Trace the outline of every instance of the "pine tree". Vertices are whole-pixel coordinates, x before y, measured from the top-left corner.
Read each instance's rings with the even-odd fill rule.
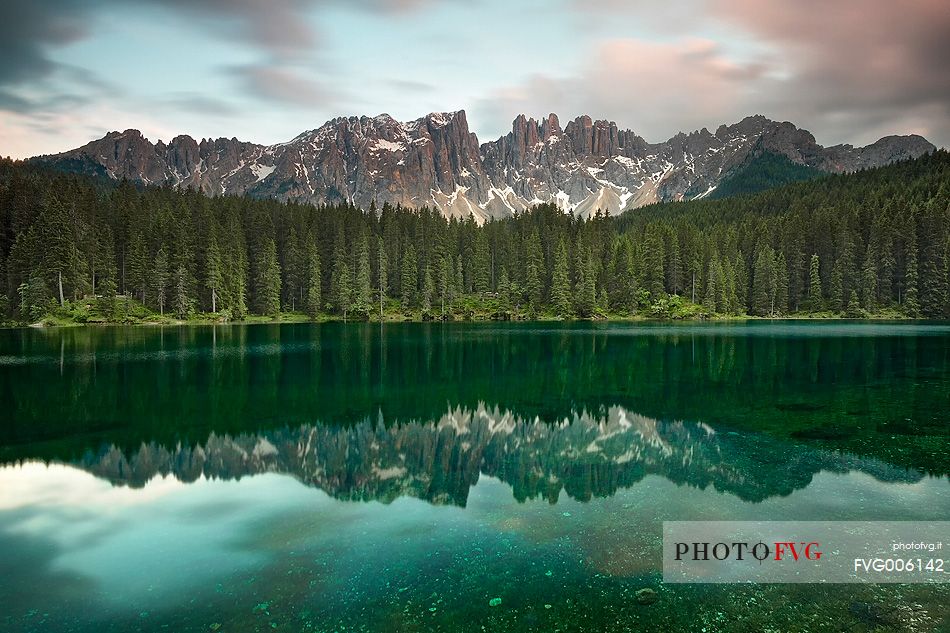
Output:
[[[920,305],[918,291],[918,254],[916,230],[912,223],[910,233],[910,237],[908,241],[906,257],[904,309],[905,313],[909,316],[915,318],[920,316]]]
[[[184,265],[180,264],[176,269],[173,278],[172,290],[173,290],[171,307],[178,319],[185,319],[192,312],[192,302],[188,290],[188,272]]]
[[[775,306],[773,312],[776,314],[785,314],[789,309],[789,277],[787,261],[784,252],[780,252],[775,262],[773,276],[774,279],[773,284],[775,297],[774,302]]]
[[[490,289],[490,282],[491,266],[490,255],[486,231],[481,229],[476,235],[473,267],[474,277],[474,291],[478,294],[482,296],[486,295]]]
[[[112,232],[106,224],[97,231],[96,241],[99,265],[96,276],[99,283],[98,294],[104,298],[107,310],[111,315],[114,311],[117,288],[117,270],[115,256],[114,241]]]
[[[886,305],[892,304],[894,297],[894,277],[897,266],[893,250],[893,241],[889,233],[885,238],[882,244],[881,255],[881,266],[878,278],[878,294],[882,303]]]
[[[769,316],[774,314],[775,308],[775,270],[774,251],[769,246],[762,246],[758,250],[753,271],[752,290],[752,314],[759,316]]]
[[[167,255],[164,248],[160,248],[157,253],[152,268],[151,278],[152,292],[156,298],[156,302],[159,308],[160,314],[164,315],[168,278],[169,274],[168,269],[169,263]]]
[[[506,267],[502,269],[498,286],[498,311],[504,314],[510,313],[512,308],[511,293],[511,285]]]
[[[818,311],[823,309],[823,303],[820,273],[820,262],[818,254],[813,254],[810,260],[809,271],[809,291],[807,305],[808,309],[812,311]]]
[[[844,310],[845,316],[849,318],[858,318],[862,316],[858,295],[856,290],[852,289],[850,293],[849,298]]]
[[[44,267],[47,278],[51,280],[57,292],[58,300],[61,307],[65,302],[65,287],[76,284],[79,274],[79,254],[73,236],[73,229],[67,209],[55,198],[40,218],[40,223],[44,257]]]
[[[372,290],[370,257],[368,240],[365,232],[361,232],[357,247],[357,259],[354,294],[354,312],[364,315],[368,315],[372,305]]]
[[[17,290],[20,297],[20,309],[22,317],[29,321],[34,322],[41,320],[50,309],[52,297],[42,275],[36,270],[24,283],[20,284]]]
[[[608,293],[611,306],[620,312],[629,312],[634,309],[636,300],[636,279],[633,266],[632,249],[629,238],[624,234],[618,238],[613,252],[611,280],[613,284],[612,291]]]
[[[246,253],[243,249],[238,254],[236,261],[236,276],[234,286],[236,290],[235,295],[235,301],[231,310],[235,318],[242,320],[247,313],[248,295],[247,289],[248,285],[248,272],[249,266]]]
[[[264,244],[262,254],[262,259],[258,267],[258,278],[256,283],[260,299],[259,313],[276,318],[280,317],[281,279],[279,263],[277,258],[275,241],[271,239],[267,239]]]
[[[291,310],[296,310],[297,298],[301,295],[304,273],[299,241],[295,228],[291,226],[281,257],[278,258],[283,272],[283,281],[282,285],[284,298],[283,304]]]
[[[432,306],[432,299],[435,289],[430,267],[425,265],[423,275],[421,298],[421,305],[423,314],[430,314]]]
[[[461,262],[461,258],[459,255],[455,260],[455,288],[457,293],[464,293],[464,280],[463,267]]]
[[[647,234],[644,244],[644,286],[649,292],[652,300],[656,300],[665,294],[664,282],[665,278],[664,267],[664,248],[663,241],[653,230]]]
[[[719,286],[722,276],[722,268],[717,256],[713,254],[707,275],[707,280],[705,293],[703,301],[703,306],[708,313],[713,314],[722,311],[726,311],[726,306],[720,305],[718,299],[721,293],[721,289]]]
[[[877,284],[878,278],[876,253],[872,243],[868,243],[864,264],[862,271],[861,296],[861,306],[868,311],[872,311],[876,308],[878,291]]]
[[[922,221],[925,230],[921,233],[924,237],[919,252],[919,295],[921,314],[927,318],[939,318],[943,316],[944,305],[947,299],[946,290],[944,255],[945,241],[942,234],[942,226],[940,220],[934,217],[933,205],[928,203]]]
[[[410,243],[403,254],[401,270],[401,291],[400,296],[402,303],[404,309],[409,309],[415,306],[416,295],[418,286],[417,281],[418,267],[415,250]]]
[[[447,304],[451,305],[452,299],[452,294],[453,276],[451,270],[451,259],[441,251],[437,256],[435,264],[437,267],[437,289],[440,301],[440,309],[441,319],[445,318]]]
[[[738,297],[736,289],[736,280],[733,264],[727,259],[723,259],[721,267],[723,273],[722,278],[722,292],[720,304],[721,308],[728,314],[741,314],[743,310]]]
[[[854,243],[848,228],[842,228],[841,246],[841,253],[833,266],[832,281],[832,294],[838,305],[838,310],[846,310],[850,297],[851,292],[856,286]]]
[[[539,312],[542,306],[542,286],[539,268],[539,262],[533,261],[529,261],[527,265],[525,290],[526,294],[526,301],[530,307],[531,313],[536,314]]]
[[[330,302],[337,313],[342,315],[345,322],[351,307],[353,290],[352,285],[352,277],[342,232],[341,230],[335,243],[333,268],[330,280]]]
[[[388,283],[388,260],[384,242],[382,237],[377,237],[377,291],[379,303],[379,317],[381,322],[383,318],[384,306],[386,296],[386,291]]]
[[[206,285],[210,291],[211,307],[211,312],[217,312],[218,300],[218,295],[223,285],[223,274],[220,249],[219,251],[216,237],[213,234],[210,239],[206,259]]]
[[[578,271],[578,278],[575,287],[575,308],[578,315],[585,318],[593,316],[597,300],[595,279],[592,256],[588,250],[587,255],[581,258],[577,265]]]
[[[843,310],[845,306],[845,297],[844,274],[841,260],[839,259],[833,263],[831,276],[830,291],[831,295],[830,302],[834,310]]]
[[[551,288],[551,305],[558,316],[567,317],[572,316],[570,289],[568,274],[568,258],[564,238],[559,239],[555,252]]]
[[[173,248],[171,252],[169,269],[172,274],[172,293],[173,309],[180,318],[190,312],[194,304],[193,297],[196,286],[195,271],[195,254],[190,224],[187,217],[178,221],[173,236]]]
[[[942,273],[943,281],[943,289],[944,303],[942,312],[944,318],[950,318],[950,232],[948,232],[944,245],[944,254],[943,258],[944,264],[944,268]]]
[[[132,237],[129,249],[128,264],[129,269],[128,278],[129,283],[136,295],[144,305],[146,301],[146,292],[149,271],[147,246],[141,230],[137,230],[132,233]]]
[[[748,301],[749,288],[748,279],[748,273],[746,265],[746,261],[740,252],[736,257],[735,263],[733,267],[735,272],[735,294],[737,302],[734,313],[739,314],[744,314],[749,310]]]
[[[308,314],[313,321],[319,316],[322,305],[322,274],[319,253],[315,242],[311,239],[308,243],[307,248],[307,308]]]
[[[525,271],[523,286],[526,294],[525,299],[529,306],[531,313],[536,314],[542,309],[542,302],[543,288],[541,272],[544,268],[544,259],[538,230],[535,226],[529,233],[524,245]]]

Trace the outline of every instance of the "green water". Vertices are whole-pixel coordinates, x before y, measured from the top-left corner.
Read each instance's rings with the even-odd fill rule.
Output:
[[[664,585],[659,563],[663,520],[948,520],[950,514],[950,324],[756,322],[708,325],[392,324],[0,330],[0,631],[605,631],[939,631],[950,627],[950,585]],[[638,604],[635,592],[648,586],[658,592],[655,604]]]

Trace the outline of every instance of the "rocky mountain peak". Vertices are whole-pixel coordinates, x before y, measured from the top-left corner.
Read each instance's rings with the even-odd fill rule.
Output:
[[[73,169],[78,163],[116,179],[127,178],[147,184],[191,186],[211,194],[248,195],[316,203],[351,202],[367,209],[372,203],[437,208],[449,217],[484,219],[509,216],[534,204],[550,201],[566,211],[586,217],[600,209],[613,214],[652,202],[696,198],[710,194],[724,178],[757,153],[776,153],[793,162],[829,172],[845,172],[883,165],[934,151],[934,146],[920,136],[888,136],[862,149],[844,145],[823,148],[809,131],[756,114],[730,125],[720,125],[713,134],[706,128],[676,135],[661,143],[649,143],[631,130],[620,129],[615,122],[580,114],[562,128],[556,113],[537,119],[520,114],[513,120],[510,133],[482,144],[470,129],[465,111],[435,112],[405,123],[389,115],[337,117],[286,142],[267,146],[227,138],[196,140],[184,135],[152,144],[136,129],[110,133],[75,150],[34,160]]]

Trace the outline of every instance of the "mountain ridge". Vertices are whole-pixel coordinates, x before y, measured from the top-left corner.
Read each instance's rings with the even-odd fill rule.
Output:
[[[349,202],[365,208],[386,203],[414,208],[435,207],[448,217],[473,218],[478,221],[509,216],[535,204],[553,202],[563,210],[587,218],[600,209],[613,215],[651,203],[701,198],[715,191],[719,184],[756,153],[778,154],[795,164],[831,173],[851,172],[916,157],[937,149],[920,135],[886,136],[863,148],[849,145],[820,146],[811,133],[788,122],[778,122],[756,114],[731,125],[720,125],[713,134],[706,127],[654,144],[610,121],[579,115],[562,127],[555,113],[538,119],[520,114],[513,120],[512,131],[493,141],[481,142],[469,128],[465,110],[436,112],[403,123],[388,115],[336,117],[283,143],[263,145],[231,138],[197,139],[184,135],[153,143],[137,130],[114,131],[71,151],[29,159],[49,166],[149,184],[191,186],[207,194],[267,197],[318,204]]]

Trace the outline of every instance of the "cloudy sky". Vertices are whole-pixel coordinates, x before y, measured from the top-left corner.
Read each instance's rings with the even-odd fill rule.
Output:
[[[73,148],[114,129],[139,128],[153,141],[187,133],[197,138],[225,136],[264,143],[282,142],[335,116],[386,112],[404,121],[431,111],[466,109],[471,127],[483,141],[506,133],[518,112],[539,117],[555,111],[563,122],[580,114],[610,119],[654,142],[676,133],[731,122],[757,112],[810,129],[821,144],[866,144],[890,133],[920,133],[939,146],[950,146],[950,2],[943,0],[409,0],[1,0],[0,19],[0,155],[23,157]]]

